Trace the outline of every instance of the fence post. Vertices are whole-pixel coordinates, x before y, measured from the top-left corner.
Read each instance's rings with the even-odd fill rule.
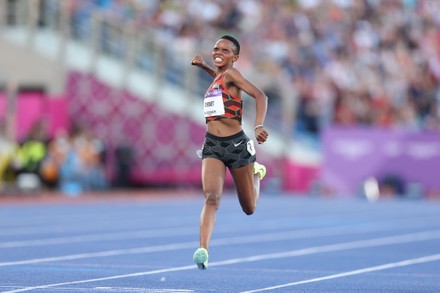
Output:
[[[153,59],[155,60],[154,65],[153,72],[155,83],[154,81],[155,86],[154,93],[154,98],[158,100],[161,95],[161,91],[163,83],[163,79],[165,78],[166,66],[167,66],[166,61],[166,51],[165,53],[166,48],[164,48],[159,42],[155,42],[152,38],[153,46]],[[150,31],[149,33],[153,39],[155,37],[154,36]],[[148,35],[147,38],[148,40]]]
[[[6,89],[7,98],[6,115],[6,132],[8,139],[13,140],[11,141],[16,141],[16,110],[18,90],[18,85],[15,80],[9,79],[11,80],[7,80]]]
[[[33,1],[27,1],[27,8],[26,12],[28,21],[27,24],[27,28],[29,33],[27,41],[28,48],[32,49],[34,48],[35,36],[35,32],[39,15],[39,10],[40,0],[35,0]]]
[[[64,0],[60,2],[59,13],[60,13],[59,18],[60,43],[58,55],[58,63],[60,64],[63,73],[65,72],[66,62],[66,57],[67,45],[68,41],[70,38],[70,21],[71,17],[69,7],[68,9],[67,4]]]
[[[7,8],[6,1],[0,1],[0,29],[3,29],[7,24]]]
[[[89,67],[91,72],[96,72],[97,62],[98,56],[100,52],[100,36],[102,29],[102,25],[103,17],[101,12],[99,11],[95,11],[97,12],[93,12],[92,17],[91,39],[91,54],[90,67]]]
[[[137,33],[135,25],[133,20],[128,20],[124,23],[123,34],[123,40],[125,40],[126,48],[125,55],[123,59],[123,71],[121,81],[122,87],[126,87],[125,86],[129,78],[130,74],[134,67],[135,59],[137,52]]]

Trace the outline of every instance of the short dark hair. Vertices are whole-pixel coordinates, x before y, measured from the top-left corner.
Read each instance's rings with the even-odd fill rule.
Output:
[[[235,52],[233,52],[237,55],[239,55],[240,51],[240,45],[239,41],[235,38],[229,35],[225,35],[220,38],[220,39],[224,39],[228,40],[232,42],[236,48]]]

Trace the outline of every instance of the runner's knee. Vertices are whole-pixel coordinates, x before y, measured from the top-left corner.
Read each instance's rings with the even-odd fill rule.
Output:
[[[204,192],[205,196],[205,204],[210,206],[214,206],[214,207],[218,208],[220,200],[220,194],[217,192],[210,191],[206,191]]]
[[[244,204],[246,205],[242,205],[242,209],[245,214],[248,215],[252,215],[255,211],[256,207],[255,204]]]

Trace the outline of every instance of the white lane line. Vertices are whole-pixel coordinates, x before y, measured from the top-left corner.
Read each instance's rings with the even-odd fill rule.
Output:
[[[198,232],[197,227],[193,226],[187,226],[187,227],[147,230],[139,230],[127,232],[111,233],[105,233],[86,235],[82,235],[63,237],[59,237],[39,239],[16,241],[0,242],[0,248],[14,248],[23,247],[40,246],[53,245],[77,243],[104,241],[119,240],[140,239],[144,239],[156,237],[164,237],[174,235],[182,236],[185,235],[192,235]]]
[[[198,247],[199,243],[197,240],[192,242],[185,242],[181,243],[160,245],[129,249],[110,250],[106,251],[88,253],[84,253],[68,255],[56,257],[52,257],[32,259],[25,260],[19,261],[6,262],[0,263],[0,267],[12,266],[17,265],[24,265],[41,263],[83,259],[89,258],[100,257],[106,257],[122,255],[137,254],[149,253],[158,252],[163,252],[191,248]]]
[[[127,225],[131,227],[141,226],[145,226],[145,222],[149,221],[149,219],[143,218],[141,222],[137,219],[121,219],[116,220],[93,219],[87,223],[83,221],[72,223],[71,222],[62,224],[58,223],[55,225],[27,225],[26,227],[10,228],[12,227],[0,229],[0,234],[2,237],[7,236],[12,236],[31,235],[47,233],[61,233],[76,232],[93,231],[105,229],[126,229]],[[186,222],[192,222],[193,218],[189,216],[184,218],[174,218],[162,219],[154,226],[157,228],[171,228]],[[87,224],[93,221],[93,225],[89,225]]]
[[[144,288],[124,287],[94,287],[93,290],[105,292],[115,292],[120,293],[124,292],[137,293],[135,292],[144,293],[189,293],[194,292],[194,290],[184,289],[178,289],[156,288]],[[83,289],[90,292],[90,288],[85,288]],[[82,289],[74,288],[75,292],[80,290]]]
[[[61,290],[64,292],[100,292],[105,293],[114,292],[121,293],[125,292],[130,293],[192,293],[196,291],[189,289],[163,288],[147,288],[143,287],[139,288],[133,287],[119,287],[101,286],[91,287],[93,288],[87,287],[79,287],[63,287]],[[2,289],[17,290],[17,286],[0,286],[0,290]],[[4,290],[0,292],[5,292]]]
[[[440,254],[434,254],[436,255],[431,255],[417,258],[409,259],[401,261],[360,269],[321,277],[299,281],[280,285],[246,291],[240,293],[251,293],[267,291],[283,288],[304,284],[323,281],[333,279],[372,272],[377,271],[384,270],[423,263],[436,261],[440,261]]]
[[[67,282],[50,284],[24,288],[13,290],[7,291],[2,292],[4,293],[12,293],[23,292],[40,289],[44,289],[61,286],[87,283],[111,280],[125,278],[143,276],[155,274],[166,273],[180,271],[196,269],[195,265],[189,265],[191,266],[186,266],[164,269],[157,270],[128,274],[120,275],[91,279],[82,280]]]
[[[417,233],[406,234],[395,236],[377,238],[359,241],[355,241],[308,248],[277,253],[258,255],[248,257],[238,258],[215,262],[210,263],[210,267],[217,266],[221,266],[239,263],[252,262],[275,259],[307,255],[321,253],[363,248],[406,243],[429,240],[440,238],[440,230],[436,230]],[[157,270],[105,277],[58,283],[29,287],[3,292],[4,293],[9,293],[24,292],[38,289],[42,289],[61,286],[95,282],[102,281],[125,278],[136,277],[155,274],[196,269],[196,265],[192,265],[188,266],[184,266]]]
[[[244,262],[252,262],[270,259],[286,258],[290,257],[301,256],[319,253],[330,252],[354,249],[390,245],[395,244],[399,244],[438,239],[440,238],[440,230],[432,230],[423,232],[376,238],[372,239],[347,242],[340,243],[307,248],[283,252],[260,255],[215,262],[216,263],[210,263],[210,267],[219,265],[234,264]]]
[[[217,239],[212,242],[210,246],[219,246],[249,243],[258,243],[285,240],[299,239],[313,237],[332,236],[350,234],[354,233],[358,234],[372,232],[395,230],[395,226],[391,224],[379,226],[378,228],[376,224],[368,224],[360,226],[343,226],[297,230],[246,236]],[[23,265],[81,259],[101,257],[106,257],[122,255],[150,253],[155,252],[163,252],[197,247],[200,243],[193,241],[170,244],[142,247],[136,248],[111,250],[87,253],[74,254],[61,256],[31,259],[7,262],[0,262],[0,267],[19,265]],[[420,227],[420,224],[410,223],[403,225],[406,229],[412,226]]]

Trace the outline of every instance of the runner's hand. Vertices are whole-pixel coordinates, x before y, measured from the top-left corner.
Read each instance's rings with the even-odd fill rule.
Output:
[[[197,55],[192,59],[191,64],[191,65],[200,66],[205,63],[204,62],[204,61],[202,57],[200,56],[202,55]]]
[[[269,135],[269,133],[263,128],[265,127],[260,127],[255,130],[255,136],[258,143],[259,144],[263,144],[267,139]]]

